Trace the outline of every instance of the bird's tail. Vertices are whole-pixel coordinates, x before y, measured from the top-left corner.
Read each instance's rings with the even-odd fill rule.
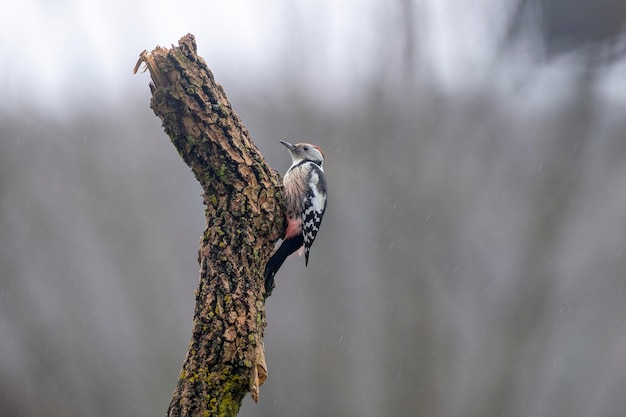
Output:
[[[298,250],[303,244],[304,239],[302,234],[297,235],[297,236],[284,240],[278,249],[270,258],[266,266],[264,274],[265,294],[265,299],[271,295],[275,285],[274,281],[274,277],[276,273],[280,268],[288,256]]]

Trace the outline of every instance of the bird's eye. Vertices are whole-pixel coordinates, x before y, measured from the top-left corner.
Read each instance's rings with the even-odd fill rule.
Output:
[[[309,151],[310,149],[310,147],[309,146],[305,146],[303,147],[304,151]]]

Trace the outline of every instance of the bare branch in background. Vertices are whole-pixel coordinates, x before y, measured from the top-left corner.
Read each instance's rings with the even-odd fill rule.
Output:
[[[510,47],[521,37],[525,36],[534,31],[540,31],[543,45],[547,57],[551,58],[574,51],[582,51],[587,55],[589,65],[604,65],[609,64],[623,57],[626,52],[626,3],[620,0],[515,0],[512,15],[508,25],[508,32],[504,40],[504,47]]]

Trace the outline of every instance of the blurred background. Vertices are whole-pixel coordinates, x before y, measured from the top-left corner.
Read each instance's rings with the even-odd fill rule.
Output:
[[[626,3],[620,0],[506,0],[228,1],[148,1],[6,0],[0,18],[0,416],[165,416],[189,342],[198,272],[197,251],[204,224],[200,186],[173,147],[149,107],[148,74],[131,75],[140,51],[175,44],[185,33],[194,33],[199,49],[270,164],[283,173],[291,162],[279,139],[314,142],[324,148],[330,189],[329,207],[306,269],[302,258],[289,259],[277,276],[277,287],[267,305],[266,346],[269,374],[258,405],[245,398],[240,416],[623,416],[626,412],[626,63]]]

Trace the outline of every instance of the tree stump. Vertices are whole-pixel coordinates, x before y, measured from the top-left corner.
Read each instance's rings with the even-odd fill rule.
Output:
[[[141,52],[134,73],[144,63],[151,76],[151,108],[161,120],[166,133],[203,188],[206,219],[206,228],[201,240],[199,253],[200,273],[193,322],[192,337],[167,416],[235,416],[247,391],[257,401],[260,386],[267,376],[263,340],[265,317],[263,271],[275,243],[284,233],[280,175],[270,168],[252,141],[240,118],[233,110],[222,88],[215,80],[204,60],[198,55],[194,36],[189,33],[170,49],[156,47],[151,53]]]

